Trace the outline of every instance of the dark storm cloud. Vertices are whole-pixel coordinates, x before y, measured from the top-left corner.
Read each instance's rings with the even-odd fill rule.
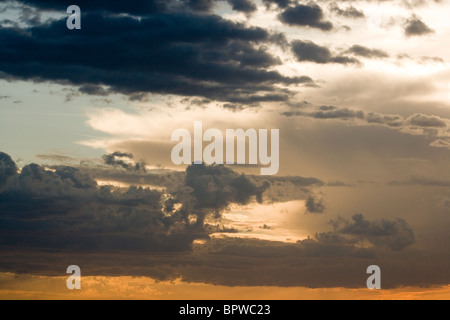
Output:
[[[204,12],[208,12],[212,10],[216,2],[221,1],[227,1],[232,6],[233,10],[245,12],[249,13],[255,11],[256,7],[252,0],[183,0],[179,1],[173,0],[118,0],[114,1],[102,0],[81,0],[76,3],[82,10],[103,12],[126,13],[134,15],[143,16],[150,14],[163,13],[170,12],[176,10],[184,10],[189,9],[193,11]],[[67,4],[63,4],[57,0],[19,0],[17,1],[43,10],[60,11],[65,11]]]
[[[388,58],[389,54],[382,50],[377,49],[373,49],[358,45],[353,45],[352,47],[345,51],[345,53],[348,53],[367,58]]]
[[[290,77],[266,69],[281,63],[279,59],[269,53],[267,47],[273,40],[271,34],[263,29],[232,22],[212,14],[189,13],[181,10],[143,16],[139,20],[129,16],[97,13],[87,5],[83,15],[82,30],[68,30],[64,19],[21,29],[0,27],[0,71],[5,79],[20,79],[56,82],[78,86],[82,92],[103,95],[112,92],[141,97],[147,93],[175,94],[189,96],[199,96],[220,101],[251,103],[261,101],[283,101],[289,97],[290,91],[279,87],[303,84],[313,85],[312,79],[306,76]]]
[[[1,246],[16,246],[60,249],[101,250],[119,250],[178,251],[189,250],[193,240],[206,237],[217,228],[204,223],[205,216],[210,215],[218,219],[225,208],[232,203],[246,204],[252,200],[262,201],[262,194],[270,186],[266,181],[256,182],[223,166],[190,166],[185,173],[168,173],[150,174],[127,162],[134,157],[130,154],[117,152],[104,157],[105,164],[127,169],[110,172],[110,177],[127,176],[130,180],[164,186],[170,193],[133,186],[119,190],[109,186],[100,187],[88,172],[81,167],[56,166],[48,169],[36,164],[26,165],[19,174],[15,164],[7,154],[0,153],[0,216]],[[93,176],[101,177],[102,173]]]
[[[189,250],[194,239],[206,237],[209,232],[203,222],[207,210],[216,210],[216,214],[232,202],[245,203],[253,196],[261,198],[265,188],[257,186],[245,177],[225,168],[192,168],[187,172],[185,181],[173,186],[175,197],[167,199],[162,192],[133,186],[125,190],[119,191],[107,186],[99,187],[93,178],[79,169],[63,166],[50,170],[36,164],[26,165],[18,174],[15,164],[8,155],[0,152],[0,226],[1,234],[0,245],[75,250],[125,250],[172,251]],[[170,207],[168,200],[172,200],[176,203],[184,203],[180,211]],[[131,157],[131,155],[116,153],[112,157]],[[107,157],[110,162],[117,164],[117,160]],[[195,224],[189,218],[197,217]]]
[[[305,204],[306,207],[308,212],[311,213],[324,213],[326,208],[324,200],[319,198],[315,196],[309,196],[306,201]]]
[[[331,22],[324,20],[324,16],[323,11],[317,4],[313,4],[307,5],[299,4],[294,7],[289,7],[280,14],[279,19],[283,22],[289,25],[298,26],[302,26],[306,27],[317,28],[324,31],[328,31],[334,28]]]
[[[360,65],[360,63],[357,59],[350,57],[338,55],[333,54],[328,47],[318,45],[308,40],[304,41],[298,40],[292,41],[292,49],[298,61],[303,62],[312,62],[320,64],[334,63],[347,65],[348,64]]]
[[[338,15],[348,18],[355,18],[353,19],[363,18],[366,16],[365,15],[363,11],[359,10],[352,6],[347,7],[344,9],[340,8],[337,4],[334,4],[330,6],[331,11],[334,12]]]
[[[409,37],[410,36],[418,36],[425,35],[430,33],[434,33],[435,31],[425,24],[418,16],[414,15],[409,19],[408,19],[405,25],[405,35]]]

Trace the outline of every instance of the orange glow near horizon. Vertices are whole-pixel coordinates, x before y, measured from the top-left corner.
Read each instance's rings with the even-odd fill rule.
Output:
[[[0,300],[14,299],[25,300],[57,300],[100,299],[110,300],[121,299],[144,300],[318,300],[415,300],[450,300],[450,285],[441,287],[426,288],[410,287],[375,291],[363,288],[356,289],[340,288],[327,288],[313,289],[301,287],[237,287],[217,286],[199,283],[186,283],[181,281],[167,282],[160,282],[144,277],[106,277],[102,276],[94,277],[82,277],[82,290],[69,291],[66,287],[66,277],[51,277],[24,275],[18,275],[4,272],[0,277]]]

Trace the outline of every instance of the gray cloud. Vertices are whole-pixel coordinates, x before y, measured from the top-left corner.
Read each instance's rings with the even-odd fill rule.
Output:
[[[318,111],[311,112],[297,111],[290,111],[282,113],[283,115],[288,117],[297,116],[302,116],[309,117],[317,119],[340,119],[344,120],[357,119],[364,119],[365,115],[363,111],[352,110],[345,108],[341,109],[331,106],[321,106]]]
[[[384,246],[396,251],[402,250],[415,243],[415,237],[413,231],[404,220],[399,218],[393,221],[384,219],[371,222],[365,219],[363,215],[357,214],[352,217],[352,221],[341,219],[336,220],[332,222],[335,228],[334,232],[338,234],[354,236],[360,239],[366,239],[376,246]]]
[[[193,165],[187,168],[186,173],[185,184],[186,188],[182,188],[173,192],[175,198],[175,202],[178,201],[183,205],[179,211],[180,214],[185,215],[194,212],[198,215],[196,224],[203,227],[204,220],[208,214],[213,213],[220,218],[220,213],[232,203],[245,204],[249,203],[252,197],[262,203],[262,193],[270,186],[266,183],[258,185],[247,176],[238,174],[232,170],[222,165],[213,166],[199,165]]]
[[[423,114],[415,114],[410,117],[406,120],[412,125],[415,126],[431,128],[443,128],[447,127],[447,125],[445,121],[439,117],[435,116],[430,116]]]
[[[318,45],[308,40],[303,41],[301,40],[296,40],[292,42],[292,49],[298,61],[302,62],[306,61],[310,62],[314,62],[320,64],[334,63],[347,65],[348,64],[360,65],[360,63],[357,59],[350,57],[338,55],[334,55],[328,47]]]
[[[129,160],[133,160],[134,156],[132,155],[134,154],[128,153],[115,152],[111,154],[107,154],[103,155],[103,160],[106,165],[117,166],[130,171],[139,171],[146,172],[146,165],[145,161],[136,162],[132,162]],[[122,160],[116,158],[123,158],[128,159],[128,161]]]
[[[392,127],[400,127],[404,125],[405,121],[403,117],[399,115],[389,115],[377,113],[371,113],[367,114],[367,122],[370,124],[375,124],[386,125]]]
[[[104,165],[102,174],[100,167],[75,168],[60,166],[49,171],[38,165],[28,165],[19,174],[10,168],[16,168],[9,156],[1,153],[2,173],[9,172],[5,191],[0,191],[0,242],[1,248],[0,271],[44,275],[61,275],[73,261],[82,266],[84,275],[147,276],[159,280],[175,280],[232,286],[259,285],[360,288],[365,286],[367,266],[376,262],[389,277],[383,277],[383,288],[391,288],[407,285],[432,285],[447,284],[449,261],[446,257],[434,256],[439,263],[429,263],[430,254],[414,248],[414,232],[405,221],[398,219],[368,219],[360,214],[349,220],[339,219],[334,221],[334,231],[319,233],[295,244],[251,239],[232,238],[224,239],[208,239],[208,235],[219,229],[206,225],[202,228],[191,220],[192,216],[199,217],[202,211],[215,211],[233,202],[244,203],[264,192],[264,197],[269,196],[272,188],[279,184],[283,192],[287,191],[286,185],[291,184],[305,189],[311,198],[310,188],[325,185],[316,178],[288,177],[249,177],[238,174],[222,166],[210,167],[206,166],[190,167],[187,173],[181,172],[144,173],[113,169]],[[172,207],[164,192],[133,187],[118,192],[109,187],[98,187],[88,170],[105,177],[127,177],[132,181],[165,185],[173,197]],[[205,238],[203,245],[193,244],[193,239]],[[141,254],[155,251],[177,254]],[[184,208],[180,209],[174,204],[182,204]],[[315,199],[316,208],[321,200]],[[367,241],[370,245],[360,246]]]
[[[11,158],[10,156],[5,153],[1,152],[0,153],[0,192],[5,187],[9,180],[17,174],[17,170],[18,170],[15,163]]]
[[[420,36],[432,33],[436,32],[435,31],[425,24],[418,16],[414,15],[410,18],[409,18],[405,24],[405,29],[404,31],[406,36]]]
[[[326,209],[325,202],[323,199],[319,199],[318,197],[314,196],[309,196],[306,201],[305,204],[308,212],[311,213],[315,213],[317,214],[324,213]]]
[[[337,14],[338,15],[348,18],[358,19],[359,18],[364,18],[365,16],[364,12],[361,10],[359,10],[352,6],[349,6],[344,9],[342,9],[335,3],[330,6],[331,11]]]
[[[317,28],[324,31],[328,31],[334,28],[331,22],[324,20],[324,16],[323,11],[317,4],[314,3],[309,5],[298,4],[294,7],[289,7],[282,12],[279,17],[281,21],[287,24],[297,26],[302,26],[314,28]]]
[[[359,110],[354,110],[346,108],[339,108],[332,106],[321,106],[315,108],[315,111],[307,110],[298,111],[294,109],[290,111],[281,112],[282,116],[291,117],[308,117],[316,119],[333,119],[351,121],[356,125],[377,125],[386,126],[410,134],[419,134],[440,139],[433,141],[428,145],[436,147],[448,147],[446,140],[449,136],[449,132],[445,130],[448,126],[448,119],[432,115],[426,115],[421,113],[417,113],[408,117],[393,114],[369,113]],[[362,120],[357,122],[353,120]]]
[[[230,5],[231,5],[233,10],[242,12],[247,13],[251,13],[257,10],[257,8],[255,4],[252,0],[227,0]]]
[[[348,53],[353,54],[357,56],[368,58],[388,58],[389,54],[382,50],[369,48],[359,45],[353,45],[352,47],[345,51],[345,53]]]
[[[7,272],[17,272],[41,275],[60,275],[71,261],[76,261],[83,269],[83,275],[88,276],[109,275],[146,276],[163,281],[180,279],[192,283],[206,283],[216,285],[241,286],[279,286],[288,287],[301,286],[313,288],[330,287],[363,288],[367,279],[366,268],[375,262],[382,267],[384,289],[408,285],[424,286],[447,285],[449,261],[448,257],[441,257],[438,263],[430,263],[430,256],[426,253],[409,247],[394,254],[385,252],[383,242],[378,247],[366,248],[358,247],[355,239],[348,239],[345,234],[329,233],[320,233],[313,237],[293,244],[251,239],[230,238],[226,239],[209,239],[202,245],[195,245],[192,251],[178,253],[174,255],[145,255],[128,252],[114,254],[101,252],[94,255],[73,253],[3,251],[0,263],[0,270]],[[382,237],[395,233],[394,229],[389,223],[374,232]]]

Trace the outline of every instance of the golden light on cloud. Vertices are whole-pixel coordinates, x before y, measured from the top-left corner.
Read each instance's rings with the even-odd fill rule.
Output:
[[[234,229],[236,232],[218,233],[213,234],[212,237],[229,237],[252,238],[264,240],[277,241],[292,243],[308,238],[308,232],[298,221],[298,217],[304,215],[306,210],[304,201],[291,201],[269,204],[259,204],[255,202],[245,206],[237,205],[231,205],[227,212],[222,215],[222,222],[226,228]]]

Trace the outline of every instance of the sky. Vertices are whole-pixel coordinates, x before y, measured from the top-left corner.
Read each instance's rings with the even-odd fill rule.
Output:
[[[34,299],[113,298],[128,299],[231,299],[449,299],[450,290],[450,95],[449,3],[445,0],[390,0],[380,1],[214,0],[76,1],[81,10],[81,29],[67,29],[67,4],[52,0],[9,0],[0,3],[0,298]],[[225,135],[227,129],[279,130],[279,170],[276,175],[263,176],[259,165],[174,165],[170,155],[176,143],[170,138],[177,128],[194,133],[194,122],[201,121],[204,130],[217,129]],[[80,265],[85,286],[75,293],[65,289],[66,270],[68,265]],[[382,290],[366,289],[367,266],[379,265],[382,272]]]

